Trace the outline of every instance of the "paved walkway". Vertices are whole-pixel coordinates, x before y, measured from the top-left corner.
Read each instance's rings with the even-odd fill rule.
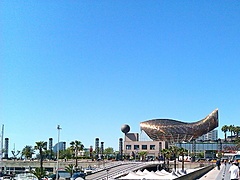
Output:
[[[230,180],[230,173],[228,172],[229,168],[232,165],[227,163],[226,166],[223,164],[221,165],[220,170],[216,169],[218,168],[216,167],[210,171],[198,180]]]

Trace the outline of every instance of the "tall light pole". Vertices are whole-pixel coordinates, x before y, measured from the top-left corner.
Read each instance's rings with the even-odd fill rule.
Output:
[[[58,174],[57,170],[59,169],[59,148],[60,150],[59,145],[60,135],[60,131],[62,128],[61,129],[59,124],[57,127],[58,133],[58,138],[57,151],[57,161],[56,174],[56,179],[58,179]]]
[[[17,156],[20,152],[19,150],[17,151],[15,151],[15,142],[14,144],[14,149],[11,151],[14,157],[14,161],[15,161]]]
[[[108,180],[108,175],[109,169],[106,169],[107,175],[106,179]]]
[[[2,125],[2,129],[0,137],[1,137],[1,141],[0,150],[0,170],[1,168],[0,173],[2,170],[2,165],[3,151],[3,145],[4,131],[4,125]]]

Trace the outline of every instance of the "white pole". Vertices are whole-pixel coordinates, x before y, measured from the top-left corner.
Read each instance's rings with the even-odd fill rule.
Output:
[[[1,137],[1,141],[0,154],[0,168],[1,170],[0,171],[2,172],[2,165],[3,151],[3,142],[4,136],[3,138],[4,134],[4,125],[2,125]]]
[[[59,146],[60,134],[60,129],[61,131],[60,125],[57,126],[58,134],[58,138],[57,151],[57,161],[56,174],[56,179],[58,179],[58,175],[59,163],[59,148],[60,150]]]
[[[2,126],[1,139],[1,155],[2,155],[3,146],[4,134],[4,123]],[[3,156],[1,156],[1,157],[2,157]]]

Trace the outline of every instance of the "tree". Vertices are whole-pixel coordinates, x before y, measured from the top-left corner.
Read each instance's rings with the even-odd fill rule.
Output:
[[[72,164],[67,165],[69,166],[65,166],[65,171],[69,172],[70,173],[70,177],[72,177],[74,170],[74,165]]]
[[[78,165],[78,152],[81,150],[83,150],[84,146],[81,142],[82,141],[74,140],[76,141],[72,141],[70,144],[70,148],[72,151],[73,153],[74,151],[74,156],[76,161],[75,164],[76,169]]]
[[[166,159],[167,161],[167,170],[169,170],[169,162],[171,157],[171,153],[169,149],[162,149],[161,152],[163,155],[164,157],[164,166],[166,162],[165,161]]]
[[[33,157],[31,156],[35,153],[33,147],[32,146],[28,146],[28,145],[24,147],[21,153],[23,157],[24,155],[25,159],[28,159]]]
[[[141,160],[145,159],[146,156],[148,152],[146,151],[141,151],[137,153],[139,154],[137,155],[139,155]]]
[[[229,128],[227,125],[224,125],[224,127],[223,125],[221,129],[224,133],[225,137],[225,141],[228,141],[226,140],[227,138],[227,134],[226,134]]]
[[[184,171],[184,156],[188,154],[188,150],[183,148],[179,148],[178,152],[180,153],[178,154],[182,156],[182,171]]]
[[[173,156],[174,160],[174,169],[176,172],[176,158],[178,155],[179,148],[176,146],[171,146],[169,149],[172,156]]]
[[[51,150],[45,150],[44,154],[45,156],[45,158],[49,159],[53,159],[51,158],[54,157],[54,152]]]
[[[221,159],[223,156],[223,152],[220,152],[220,150],[217,154],[218,159]]]
[[[230,125],[228,128],[229,132],[230,130],[231,136],[231,142],[232,140],[232,134],[234,130],[234,125]]]
[[[42,180],[42,178],[46,176],[46,172],[42,170],[41,169],[41,168],[36,167],[35,170],[31,170],[31,173],[35,176],[36,176],[38,180]]]
[[[41,180],[45,175],[46,177],[46,173],[43,168],[43,163],[44,151],[47,150],[47,142],[41,141],[37,142],[36,143],[36,144],[34,148],[35,150],[39,150],[40,162],[40,168],[35,168],[35,170],[31,170],[31,173],[35,175],[38,179],[39,180]]]
[[[104,153],[107,157],[108,159],[110,155],[111,157],[114,153],[114,149],[111,147],[107,147],[109,148],[105,148]]]
[[[234,127],[235,138],[238,138],[239,136],[240,131],[240,127],[239,126],[235,126],[237,127]]]
[[[40,171],[43,173],[41,174],[45,174],[43,172],[43,163],[44,151],[47,150],[47,142],[41,141],[37,142],[36,143],[36,144],[34,148],[35,150],[39,150],[40,162]]]
[[[72,150],[69,148],[68,148],[64,150],[60,150],[59,155],[60,153],[60,157],[58,158],[62,159],[66,159],[67,160],[72,158]]]
[[[200,152],[197,154],[198,158],[204,158],[204,152]]]

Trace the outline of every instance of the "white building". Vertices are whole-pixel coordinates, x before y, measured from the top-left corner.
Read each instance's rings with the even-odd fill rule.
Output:
[[[196,139],[197,141],[201,140],[199,141],[216,141],[218,138],[218,130],[213,130],[209,132],[208,133],[201,136]]]

